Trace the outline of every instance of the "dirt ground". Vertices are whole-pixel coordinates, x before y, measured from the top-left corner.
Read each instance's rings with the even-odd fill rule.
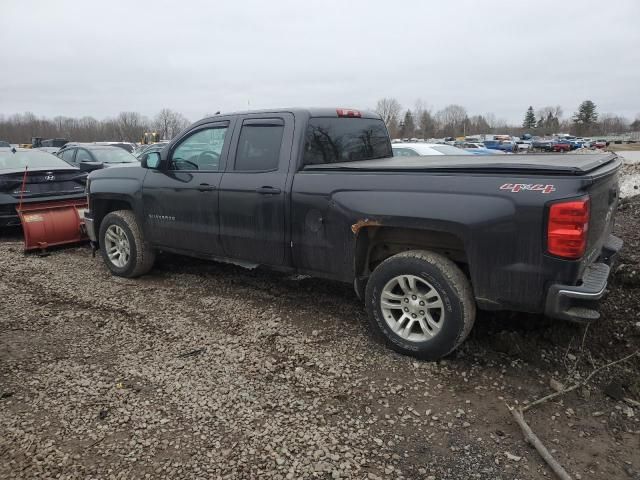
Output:
[[[270,478],[536,479],[554,476],[527,443],[504,405],[530,401],[552,392],[551,379],[569,386],[599,367],[640,349],[640,197],[634,197],[619,208],[617,231],[626,241],[619,268],[602,303],[602,318],[587,328],[527,315],[481,315],[468,341],[448,359],[432,364],[397,355],[371,338],[364,324],[364,311],[349,286],[164,255],[150,274],[136,281],[112,277],[87,246],[56,250],[47,256],[23,255],[19,231],[1,232],[0,248],[0,478]],[[527,411],[527,421],[558,460],[577,479],[640,479],[640,407],[640,358],[636,357],[596,375],[587,386]]]

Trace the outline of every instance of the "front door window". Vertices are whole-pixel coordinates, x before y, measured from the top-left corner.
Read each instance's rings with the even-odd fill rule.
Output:
[[[171,157],[170,170],[184,170],[191,171],[195,170],[204,171],[219,171],[220,167],[220,159],[227,130],[226,126],[221,127],[207,128],[197,131],[181,142],[173,152]]]

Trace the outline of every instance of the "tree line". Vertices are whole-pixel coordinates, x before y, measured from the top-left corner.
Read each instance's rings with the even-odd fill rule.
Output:
[[[191,123],[181,114],[165,107],[154,117],[150,119],[137,112],[121,112],[114,118],[99,120],[90,116],[78,118],[59,116],[52,118],[41,118],[30,112],[8,116],[0,116],[0,139],[12,143],[31,143],[32,137],[53,138],[63,138],[73,141],[83,142],[104,141],[116,141],[139,142],[145,132],[156,132],[164,139],[170,139]]]
[[[374,109],[383,118],[392,138],[431,138],[454,137],[465,135],[498,133],[516,135],[527,133],[538,135],[548,135],[561,132],[585,136],[617,134],[640,130],[640,115],[632,122],[624,117],[612,114],[599,114],[596,105],[590,100],[585,100],[570,118],[564,118],[561,106],[547,106],[536,109],[532,106],[527,107],[522,125],[514,125],[496,117],[493,113],[469,115],[465,107],[453,103],[434,113],[423,100],[417,100],[412,108],[405,109],[395,98],[381,98]],[[191,123],[182,114],[164,107],[157,115],[150,119],[137,112],[122,112],[115,117],[101,120],[88,116],[78,118],[59,116],[52,118],[38,117],[30,112],[8,116],[0,116],[0,139],[12,143],[30,143],[32,137],[59,138],[82,142],[103,141],[118,141],[139,142],[145,132],[156,132],[164,139],[171,139]]]
[[[464,106],[452,104],[434,112],[428,108],[423,100],[417,100],[413,108],[404,109],[396,99],[387,97],[378,100],[375,110],[383,118],[392,138],[438,138],[480,134],[508,134],[520,136],[525,133],[543,136],[561,132],[574,134],[583,136],[617,134],[640,130],[640,113],[633,122],[624,117],[612,114],[598,114],[596,105],[590,99],[582,102],[575,113],[569,118],[563,118],[563,109],[559,106],[546,106],[535,110],[533,106],[527,107],[522,125],[514,125],[498,118],[492,113],[481,115],[469,115]]]

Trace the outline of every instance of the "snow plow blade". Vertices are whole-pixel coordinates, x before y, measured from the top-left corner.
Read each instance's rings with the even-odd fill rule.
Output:
[[[41,250],[54,246],[80,242],[88,239],[84,227],[83,212],[87,207],[87,201],[82,199],[25,204],[17,208],[24,234],[25,251],[40,249]]]

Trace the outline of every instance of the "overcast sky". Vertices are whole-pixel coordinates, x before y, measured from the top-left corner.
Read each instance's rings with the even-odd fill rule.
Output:
[[[103,119],[125,110],[152,116],[163,107],[175,109],[194,121],[210,112],[279,106],[317,106],[374,107],[379,97],[396,97],[405,108],[421,97],[434,111],[452,103],[464,105],[470,114],[495,113],[496,117],[520,123],[527,106],[561,105],[568,117],[583,99],[593,99],[601,113],[611,112],[633,118],[640,112],[640,0],[589,1],[573,0],[524,2],[516,1],[362,1],[304,0],[300,1],[184,0],[178,1],[2,0],[2,25],[0,29],[0,115],[28,111],[39,115],[92,116]]]

